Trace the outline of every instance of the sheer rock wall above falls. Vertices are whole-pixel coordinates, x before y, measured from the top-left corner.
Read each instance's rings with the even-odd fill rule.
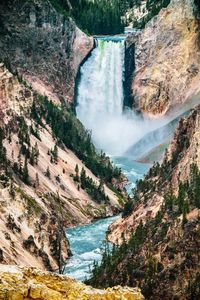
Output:
[[[127,39],[127,47],[134,43],[135,45],[135,72],[133,77],[131,89],[133,106],[144,113],[151,117],[157,117],[165,114],[180,104],[190,101],[200,92],[199,82],[200,76],[199,26],[197,7],[192,0],[172,0],[167,8],[163,8],[157,16],[152,19],[140,33],[129,35]]]
[[[26,1],[18,0],[14,2],[11,0],[7,1],[1,1],[0,6],[0,60],[4,61],[11,71],[17,72],[31,84],[33,88],[40,92],[55,100],[61,99],[67,102],[73,102],[75,80],[79,66],[83,60],[93,48],[93,38],[89,37],[77,28],[74,22],[69,18],[58,13],[49,1],[33,0],[35,1]]]
[[[200,203],[199,199],[200,175],[200,105],[198,105],[187,118],[181,119],[172,141],[166,152],[163,162],[153,166],[143,180],[138,182],[134,195],[132,205],[126,207],[123,217],[110,225],[108,239],[121,245],[107,258],[103,261],[100,268],[95,270],[94,277],[88,282],[98,287],[105,287],[120,284],[140,287],[144,296],[149,300],[166,299],[199,299],[200,295],[199,285],[200,273],[199,265],[200,261],[199,249],[200,245]]]

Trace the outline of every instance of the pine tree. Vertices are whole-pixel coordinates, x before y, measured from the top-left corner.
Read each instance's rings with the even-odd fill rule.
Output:
[[[49,166],[48,166],[46,171],[45,176],[49,178],[50,180],[51,176]]]
[[[84,167],[83,167],[81,171],[80,179],[81,181],[81,186],[84,190],[86,186],[86,173]]]
[[[21,155],[21,151],[19,151],[18,158],[18,170],[21,175],[22,173],[22,162]]]
[[[51,150],[52,158],[52,162],[57,163],[58,159],[58,148],[56,143],[53,150]]]
[[[34,148],[33,146],[30,154],[30,161],[31,165],[38,164],[39,150],[37,142],[36,142],[34,146]]]
[[[36,173],[35,186],[36,188],[39,187],[39,177],[38,173]]]
[[[35,153],[35,160],[36,166],[38,164],[39,150],[37,142],[36,142],[34,147]]]
[[[25,158],[23,170],[23,179],[24,183],[29,184],[29,176],[28,169],[27,156]]]
[[[10,179],[9,193],[12,198],[16,197],[15,196],[15,192],[13,178]]]
[[[78,164],[76,164],[75,169],[75,175],[74,180],[78,182],[79,180],[79,169]]]

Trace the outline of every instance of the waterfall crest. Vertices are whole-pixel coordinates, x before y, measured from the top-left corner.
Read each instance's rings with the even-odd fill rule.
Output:
[[[77,106],[76,110],[78,118],[82,121],[86,128],[92,130],[92,136],[96,146],[104,150],[110,154],[120,154],[128,148],[123,146],[123,131],[128,128],[127,124],[123,124],[126,120],[123,115],[123,79],[124,57],[124,40],[117,41],[100,39],[98,41],[98,46],[93,51],[91,56],[81,68],[81,79],[78,89]],[[119,139],[122,139],[120,143],[122,145],[119,145]]]
[[[97,47],[93,51],[90,57],[81,68],[81,79],[78,87],[76,112],[78,117],[87,129],[92,130],[92,137],[94,142],[98,148],[103,150],[110,155],[119,156],[123,155],[127,150],[149,131],[161,126],[161,121],[149,121],[137,116],[132,110],[123,111],[123,100],[124,102],[123,87],[124,59],[124,40],[103,39],[99,39]]]

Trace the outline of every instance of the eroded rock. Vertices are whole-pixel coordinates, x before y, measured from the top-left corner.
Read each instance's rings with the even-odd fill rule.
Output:
[[[199,22],[196,10],[197,8],[192,0],[172,0],[170,4],[167,8],[161,10],[159,14],[151,20],[141,32],[128,37],[127,43],[129,47],[133,43],[135,43],[135,75],[132,84],[132,92],[133,106],[149,116],[153,117],[163,115],[177,106],[187,101],[191,101],[200,91],[199,85],[200,75],[199,68],[200,70],[199,59],[200,55],[199,46]]]
[[[75,300],[113,300],[117,299],[130,300],[143,300],[144,298],[139,289],[135,288],[122,287],[118,286],[104,290],[97,290],[78,282],[73,279],[63,276],[54,274],[49,272],[45,272],[32,268],[24,268],[0,265],[0,299],[19,300],[39,299],[42,300],[62,300],[66,299]]]

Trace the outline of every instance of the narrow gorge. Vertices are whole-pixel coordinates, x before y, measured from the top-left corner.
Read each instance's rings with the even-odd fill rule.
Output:
[[[199,143],[200,125],[199,100],[200,86],[199,1],[195,0],[124,0],[44,0],[2,0],[0,4],[0,229],[0,299],[20,300],[25,299],[57,300],[68,299],[130,299],[135,300],[150,299],[200,299],[199,241],[200,176]]]

